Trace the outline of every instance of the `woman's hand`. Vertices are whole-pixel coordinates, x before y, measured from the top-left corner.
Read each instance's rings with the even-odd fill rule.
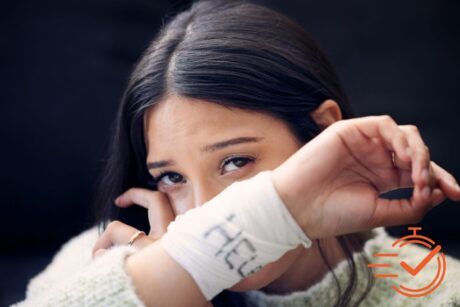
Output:
[[[123,208],[133,205],[139,205],[147,209],[150,228],[149,235],[137,238],[132,245],[140,250],[127,257],[125,268],[135,286],[137,295],[148,307],[156,304],[165,305],[165,301],[171,302],[176,301],[170,297],[170,291],[157,292],[151,289],[175,288],[179,289],[184,298],[179,298],[180,305],[184,305],[183,301],[187,300],[197,306],[212,307],[212,303],[207,301],[189,274],[172,259],[162,248],[159,240],[167,230],[167,226],[176,218],[166,194],[161,192],[138,188],[131,188],[124,193],[115,200],[116,205]],[[119,221],[112,221],[93,247],[93,255],[97,257],[105,252],[109,246],[127,244],[129,240],[138,230]],[[167,274],[176,278],[164,278]]]
[[[134,204],[140,205],[148,210],[148,217],[150,226],[150,230],[148,236],[141,236],[136,239],[133,244],[136,248],[141,249],[159,239],[166,231],[168,225],[175,217],[168,199],[165,193],[139,188],[131,188],[124,193],[115,200],[115,204],[120,207],[127,207]],[[112,221],[107,227],[103,234],[101,235],[93,248],[93,256],[98,256],[104,253],[106,249],[114,245],[120,245],[127,244],[130,239],[138,230],[135,228],[119,221]]]
[[[330,126],[319,135],[301,148],[272,173],[275,186],[286,205],[298,223],[309,237],[313,239],[366,230],[379,226],[396,225],[419,222],[432,207],[440,203],[447,197],[457,201],[460,200],[460,188],[452,175],[430,160],[429,152],[415,126],[398,126],[390,116],[373,116],[339,121]],[[411,199],[388,200],[378,197],[381,193],[404,187],[415,187]]]

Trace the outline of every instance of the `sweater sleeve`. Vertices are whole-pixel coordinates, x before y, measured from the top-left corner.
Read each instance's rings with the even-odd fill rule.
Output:
[[[47,265],[45,269],[29,280],[26,292],[26,299],[32,298],[47,290],[59,282],[60,282],[73,275],[84,268],[92,262],[92,249],[98,237],[97,227],[95,226],[86,230],[72,238],[61,247],[52,258],[51,262]]]
[[[122,245],[124,246],[114,246],[105,253],[95,259],[81,270],[72,275],[57,282],[47,289],[25,299],[25,300],[12,305],[12,307],[69,306],[137,306],[144,307],[145,305],[136,294],[134,286],[131,279],[127,274],[124,268],[125,258],[137,251],[134,247]]]
[[[350,305],[354,305],[361,296],[365,294],[363,301],[358,305],[362,307],[381,307],[392,306],[396,307],[411,306],[440,306],[447,307],[460,306],[460,260],[446,255],[447,269],[444,281],[432,294],[419,298],[412,298],[403,296],[394,291],[392,287],[396,282],[389,279],[374,279],[373,285],[367,293],[367,284],[369,269],[367,263],[379,263],[382,259],[375,256],[376,253],[387,252],[397,238],[391,237],[382,227],[361,235],[367,240],[364,246],[364,253],[356,252],[353,255],[356,266],[357,278]],[[242,296],[247,306],[287,307],[302,306],[308,307],[313,306],[332,306],[339,295],[337,281],[343,291],[348,284],[351,272],[347,260],[343,260],[335,266],[333,272],[327,272],[320,281],[304,290],[295,291],[286,295],[268,294],[260,290],[245,291]],[[403,271],[399,262],[401,258],[413,265],[419,263],[427,254],[427,249],[417,246],[411,245],[399,251],[400,258],[390,258],[385,261],[400,274],[397,284],[406,284],[410,285],[414,283],[413,276]],[[437,266],[427,265],[418,275],[415,281],[420,288],[430,283],[436,273]],[[367,257],[367,262],[362,256]]]

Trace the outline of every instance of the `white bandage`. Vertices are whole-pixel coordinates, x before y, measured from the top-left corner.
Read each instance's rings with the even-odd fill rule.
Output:
[[[179,216],[167,227],[167,232],[161,237],[161,243],[171,257],[189,272],[205,296],[209,300],[225,289],[229,288],[247,276],[259,270],[262,266],[275,261],[288,251],[302,244],[306,247],[311,247],[311,241],[299,227],[279,196],[273,184],[271,177],[271,171],[262,171],[250,179],[234,182],[214,198],[201,206],[190,210]]]

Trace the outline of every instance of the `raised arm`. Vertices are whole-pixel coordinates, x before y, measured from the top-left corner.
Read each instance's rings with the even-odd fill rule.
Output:
[[[312,239],[369,229],[378,226],[418,222],[431,207],[438,204],[448,197],[454,200],[460,200],[460,188],[452,176],[431,161],[426,147],[416,129],[410,126],[397,126],[392,119],[386,116],[379,116],[343,121],[328,128],[322,134],[302,148],[280,166],[270,173],[275,189],[282,200],[284,206],[304,232]],[[141,298],[147,305],[164,306],[204,305],[210,297],[206,293],[206,280],[214,282],[215,276],[198,276],[205,273],[199,266],[214,261],[206,255],[197,256],[187,249],[187,245],[178,239],[179,248],[166,250],[158,241],[128,258],[126,265],[127,272],[132,277]],[[215,206],[205,206],[188,211],[196,211],[195,218],[201,215],[204,219],[183,219],[174,223],[186,226],[173,228],[168,233],[175,234],[174,239],[186,238],[200,240],[201,223],[227,212],[224,207],[232,205],[220,197],[220,203]],[[265,241],[262,233],[250,227],[251,222],[276,228],[276,223],[262,215],[255,217],[247,207],[264,207],[263,198],[253,197],[253,201],[241,206],[233,204],[232,211],[238,215],[249,217],[249,221],[233,225],[238,229]],[[386,200],[379,198],[380,193],[390,190],[414,185],[414,195],[408,200]],[[206,244],[213,244],[201,237],[201,242],[196,241],[202,252],[207,251]],[[294,230],[290,233],[285,233],[284,239],[288,242],[291,235],[297,234],[302,242],[301,235]],[[297,243],[293,240],[285,246],[286,251]],[[193,234],[188,236],[180,230],[189,229]],[[282,227],[289,228],[289,218]],[[230,280],[226,286],[230,287],[235,280]],[[230,269],[226,272],[229,276],[234,273]]]
[[[377,226],[410,223],[420,220],[428,210],[448,197],[454,200],[460,200],[460,190],[453,176],[429,160],[429,152],[414,127],[397,126],[391,118],[383,116],[346,120],[333,125],[303,147],[273,171],[262,172],[247,180],[235,182],[202,206],[188,211],[169,224],[167,232],[157,241],[132,254],[130,246],[117,246],[74,277],[64,281],[32,302],[25,302],[22,306],[40,306],[54,303],[70,305],[97,305],[102,303],[121,306],[128,304],[154,306],[204,306],[211,298],[300,244],[308,245],[312,239],[369,229]],[[385,200],[378,197],[381,193],[394,188],[414,186],[413,196],[406,200]],[[101,237],[105,245],[108,238],[115,238],[117,227],[109,229],[112,234]],[[108,265],[111,256],[115,259],[116,270]],[[131,252],[124,262],[124,247]],[[238,237],[238,245],[226,243]]]

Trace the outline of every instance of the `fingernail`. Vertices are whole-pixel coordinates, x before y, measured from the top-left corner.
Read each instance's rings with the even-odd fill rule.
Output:
[[[457,182],[451,182],[452,186],[458,191],[460,191],[460,187]]]
[[[118,197],[114,200],[115,204],[118,204],[121,197],[120,196]]]
[[[423,198],[428,199],[430,195],[431,191],[430,187],[427,186],[423,188],[422,193],[421,193]]]

